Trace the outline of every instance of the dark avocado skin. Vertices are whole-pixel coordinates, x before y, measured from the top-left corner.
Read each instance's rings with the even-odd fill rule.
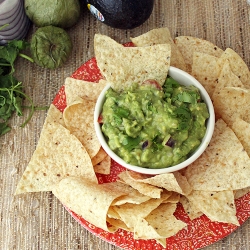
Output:
[[[105,20],[102,22],[112,27],[120,29],[132,29],[139,26],[147,20],[151,14],[153,9],[154,4],[154,0],[85,0],[87,4],[91,4],[92,5],[101,12]]]

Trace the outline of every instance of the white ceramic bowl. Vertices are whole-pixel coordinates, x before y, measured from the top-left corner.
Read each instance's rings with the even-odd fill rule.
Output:
[[[106,91],[111,87],[107,85],[103,90],[98,98],[95,108],[94,115],[94,124],[96,133],[99,140],[103,148],[111,158],[121,165],[130,170],[144,174],[155,175],[164,173],[177,171],[186,167],[196,160],[204,151],[207,147],[212,137],[214,129],[215,122],[215,118],[213,105],[211,100],[207,92],[201,84],[193,77],[187,73],[179,69],[174,67],[170,67],[168,74],[172,77],[178,82],[183,85],[188,85],[186,86],[192,85],[198,88],[200,91],[202,98],[207,105],[210,116],[207,122],[207,128],[206,133],[200,145],[194,153],[186,160],[180,164],[165,168],[155,169],[150,169],[132,165],[127,163],[112,151],[109,147],[101,130],[101,126],[98,122],[98,118],[102,111],[102,107],[105,100],[105,95]]]

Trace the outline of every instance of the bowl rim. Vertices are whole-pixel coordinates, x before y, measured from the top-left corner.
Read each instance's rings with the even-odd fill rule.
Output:
[[[207,121],[207,127],[205,135],[201,143],[194,153],[190,157],[184,161],[176,165],[165,168],[160,168],[156,169],[150,168],[146,168],[132,165],[126,162],[111,150],[107,143],[103,134],[101,130],[101,127],[98,121],[99,116],[102,110],[102,107],[105,100],[105,94],[107,90],[111,87],[109,83],[106,85],[100,94],[97,100],[94,111],[94,126],[98,140],[103,148],[110,157],[119,164],[127,169],[140,173],[145,174],[151,175],[155,175],[174,172],[182,169],[186,167],[192,163],[201,156],[201,155],[205,150],[209,144],[213,134],[215,123],[215,117],[214,108],[210,97],[204,87],[192,76],[186,72],[182,70],[172,66],[170,66],[168,74],[181,84],[183,84],[183,80],[179,79],[185,77],[188,82],[186,85],[193,85],[197,87],[200,91],[202,98],[207,105],[210,116]]]

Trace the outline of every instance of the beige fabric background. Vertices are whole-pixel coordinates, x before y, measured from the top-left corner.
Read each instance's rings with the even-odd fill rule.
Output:
[[[207,39],[223,49],[230,47],[240,54],[250,67],[250,7],[245,0],[155,0],[154,10],[149,20],[139,27],[132,30],[120,30],[111,28],[97,21],[87,10],[85,6],[79,23],[68,30],[73,42],[74,47],[71,57],[62,68],[54,70],[46,70],[24,60],[18,60],[16,75],[24,84],[26,93],[31,96],[36,105],[49,105],[59,89],[64,83],[64,79],[69,76],[83,63],[94,56],[93,47],[93,37],[96,32],[108,35],[121,43],[129,42],[129,37],[137,36],[151,29],[166,26],[170,29],[172,36],[189,35]],[[14,116],[11,122],[13,128],[11,132],[0,138],[1,147],[0,156],[0,249],[4,250],[55,249],[109,250],[116,250],[121,249],[105,242],[94,236],[79,225],[68,213],[57,199],[49,192],[28,194],[16,197],[13,195],[17,184],[37,144],[42,125],[46,115],[45,111],[36,112],[29,124],[23,129],[18,126],[24,118]],[[242,226],[229,236],[214,244],[205,248],[207,250],[217,250],[221,249],[234,250],[245,250],[250,249],[250,219]],[[27,38],[29,40],[36,28],[32,27]],[[24,112],[27,117],[28,112]]]

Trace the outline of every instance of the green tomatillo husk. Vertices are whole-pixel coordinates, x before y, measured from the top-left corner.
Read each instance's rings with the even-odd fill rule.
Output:
[[[71,39],[68,33],[63,29],[58,27],[52,26],[47,26],[36,29],[38,30],[33,34],[31,41],[31,53],[35,63],[42,67],[47,68],[54,69],[59,67],[63,65],[66,61],[71,53],[72,49],[72,44]]]
[[[80,2],[79,0],[62,0],[58,1],[50,0],[24,0],[25,11],[27,15],[34,24],[38,27],[42,27],[50,25],[63,28],[68,28],[76,24],[79,19],[81,13]]]

